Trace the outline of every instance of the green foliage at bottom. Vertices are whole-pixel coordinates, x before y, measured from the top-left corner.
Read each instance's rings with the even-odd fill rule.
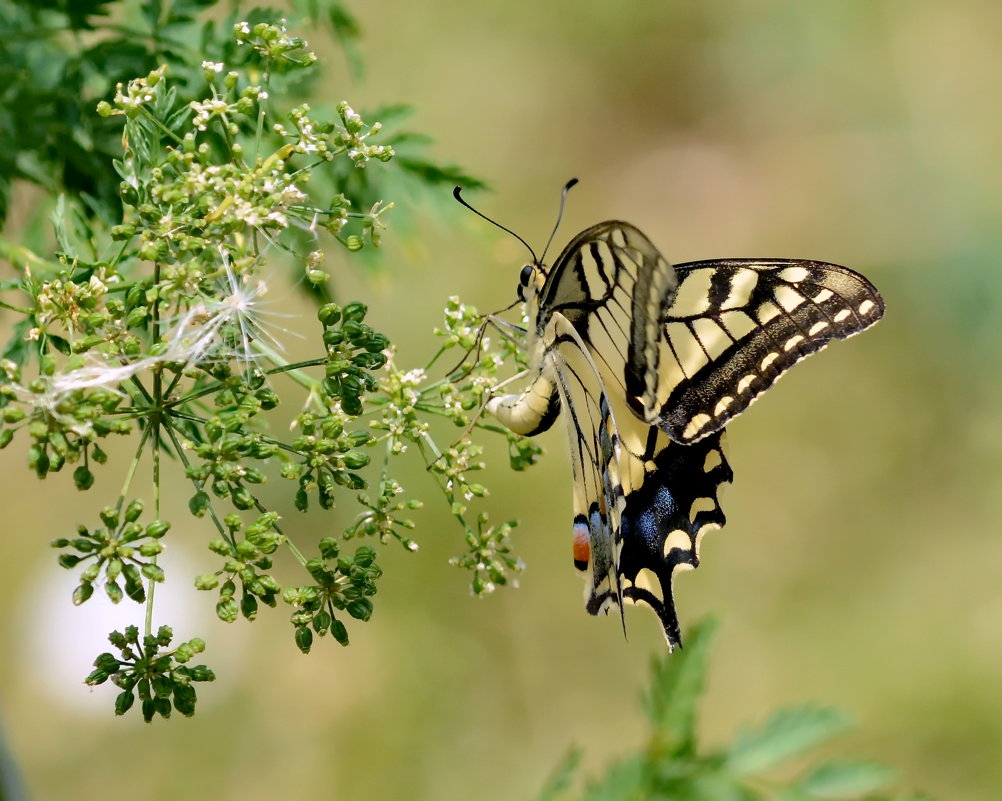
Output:
[[[537,801],[643,801],[828,801],[832,799],[879,801],[924,801],[926,797],[914,794],[888,794],[895,775],[889,768],[869,761],[825,760],[809,766],[785,781],[774,777],[792,773],[786,763],[805,764],[806,753],[846,730],[848,718],[833,709],[811,705],[779,710],[758,726],[741,730],[729,745],[715,750],[701,748],[697,740],[697,705],[705,683],[706,665],[713,624],[704,624],[691,634],[686,649],[653,661],[651,684],[644,703],[651,727],[644,747],[612,764],[601,777],[587,781],[583,790],[575,794],[571,790],[581,756],[575,749],[562,762],[539,795]]]

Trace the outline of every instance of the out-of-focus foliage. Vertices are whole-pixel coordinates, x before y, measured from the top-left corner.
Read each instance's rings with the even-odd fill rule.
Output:
[[[730,744],[721,748],[704,748],[697,737],[698,707],[704,688],[712,626],[707,623],[692,630],[686,649],[675,656],[654,659],[651,671],[651,685],[644,702],[650,727],[646,741],[637,752],[612,764],[601,778],[590,780],[582,793],[573,796],[567,792],[582,754],[572,751],[547,784],[537,801],[559,801],[577,796],[582,801],[633,801],[640,799],[675,801],[824,801],[828,799],[905,800],[906,796],[884,794],[895,778],[889,769],[873,762],[827,759],[797,770],[791,779],[774,778],[790,763],[802,762],[805,754],[844,732],[848,724],[846,717],[831,708],[804,706],[778,710],[759,726],[740,731]],[[908,801],[923,801],[918,795],[907,795]]]
[[[227,15],[206,15],[220,0],[144,0],[140,3],[105,0],[66,3],[2,0],[0,7],[0,191],[0,225],[7,216],[13,180],[33,181],[51,193],[65,191],[82,199],[87,210],[112,223],[117,220],[120,203],[117,176],[111,166],[120,151],[121,126],[114,118],[97,116],[92,112],[100,101],[112,102],[116,87],[166,65],[180,104],[197,99],[205,80],[202,63],[224,63],[230,70],[254,65],[254,49],[240,46],[230,34],[235,23],[276,23],[282,14],[274,9],[232,7]],[[329,27],[357,64],[358,25],[341,0],[318,0],[300,3],[302,13],[315,26]],[[480,183],[455,167],[436,165],[412,146],[428,138],[398,131],[391,139],[408,146],[400,167],[417,175],[424,184]],[[363,172],[338,165],[317,184],[316,195],[344,194],[355,208],[368,208],[378,201],[378,191]],[[292,61],[278,59],[268,72],[274,96],[309,95],[315,88],[315,78],[296,69]],[[406,106],[385,117],[399,120]],[[275,132],[267,128],[259,133],[270,139]]]

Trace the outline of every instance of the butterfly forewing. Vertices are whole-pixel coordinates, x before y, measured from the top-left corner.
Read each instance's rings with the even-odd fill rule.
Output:
[[[646,357],[626,362],[626,390],[632,406],[643,419],[662,428],[677,442],[690,443],[723,427],[800,359],[825,347],[832,339],[844,339],[874,324],[883,315],[883,300],[865,277],[838,265],[815,261],[764,259],[733,259],[682,264],[675,267],[680,283],[663,320],[663,334],[656,343],[648,343]]]

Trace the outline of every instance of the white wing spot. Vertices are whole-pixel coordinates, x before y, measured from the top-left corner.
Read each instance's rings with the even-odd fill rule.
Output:
[[[750,269],[737,269],[732,278],[730,284],[728,297],[721,306],[722,310],[746,306],[752,293],[758,282],[758,273]]]
[[[633,585],[648,590],[663,602],[661,595],[660,582],[656,574],[650,568],[644,568],[639,571]],[[637,603],[629,599],[623,599],[630,603]]]
[[[828,289],[823,289],[812,299],[814,303],[818,303],[819,304],[827,300],[832,297],[834,293]]]
[[[872,300],[865,300],[858,308],[860,315],[866,315],[875,305]]]
[[[678,317],[702,314],[710,310],[710,287],[715,271],[709,267],[692,271],[684,279],[678,287],[677,293],[670,309],[670,314]]]
[[[707,318],[698,318],[692,322],[696,338],[711,360],[716,360],[731,344],[731,339],[714,320]]]
[[[670,551],[674,549],[678,549],[684,551],[689,551],[692,546],[692,542],[687,532],[681,529],[675,529],[668,534],[665,540],[664,547],[664,556],[667,557]]]
[[[764,325],[781,314],[779,307],[770,302],[764,302],[758,306],[755,312],[757,318],[760,324]]]
[[[789,351],[796,347],[798,344],[804,340],[804,337],[800,335],[796,335],[787,340],[784,346],[784,351]]]
[[[754,373],[749,373],[741,378],[737,385],[737,393],[744,393],[758,376]]]
[[[796,308],[805,301],[805,297],[790,286],[781,285],[774,288],[774,294],[777,300],[784,310],[788,312]]]
[[[710,414],[701,413],[693,416],[683,433],[683,438],[687,439],[691,439],[705,427],[711,420]]]
[[[797,266],[798,267],[789,267],[779,271],[779,279],[793,283],[797,283],[805,279],[809,275],[809,271],[806,268]]]
[[[779,353],[773,352],[765,356],[762,361],[760,366],[763,371],[767,370],[774,361],[779,358]]]
[[[720,319],[730,335],[735,340],[740,340],[755,330],[756,326],[755,320],[748,314],[743,311],[731,311],[721,314]]]
[[[851,309],[843,309],[835,314],[833,318],[834,322],[839,323],[848,318],[851,314]]]
[[[729,406],[733,403],[734,399],[732,396],[724,396],[717,404],[713,413],[715,417],[719,416],[724,413]]]
[[[826,321],[819,321],[812,326],[807,333],[811,336],[815,336],[816,335],[829,326],[829,323]]]

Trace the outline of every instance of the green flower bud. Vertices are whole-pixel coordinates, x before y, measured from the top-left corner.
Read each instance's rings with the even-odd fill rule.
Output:
[[[25,415],[24,409],[19,406],[9,406],[3,410],[3,419],[5,423],[17,423],[24,419]]]
[[[337,304],[333,303],[328,303],[321,307],[318,312],[318,318],[326,328],[337,323],[341,318],[341,311]]]
[[[85,680],[85,684],[92,686],[98,685],[104,683],[108,678],[110,674],[104,670],[98,669],[87,676]]]
[[[207,512],[211,505],[211,499],[209,495],[203,491],[199,491],[189,499],[189,510],[195,517],[203,517]]]
[[[313,641],[313,632],[306,626],[301,626],[296,629],[295,634],[295,641],[297,646],[304,654],[308,654],[311,649]]]
[[[236,508],[242,510],[248,510],[255,506],[253,497],[246,488],[239,486],[234,486],[230,492],[231,500]]]
[[[314,630],[321,635],[325,634],[329,628],[332,622],[332,617],[326,610],[322,610],[314,616],[312,622]]]
[[[159,542],[155,542],[142,543],[139,547],[139,551],[140,555],[147,558],[155,556],[163,552],[164,546]]]
[[[197,576],[194,581],[196,589],[201,590],[211,590],[218,586],[219,582],[219,576],[214,573],[209,573]]]
[[[347,646],[349,643],[349,639],[347,629],[341,621],[334,619],[330,627],[330,632],[337,642],[343,646]]]
[[[294,495],[294,505],[297,510],[303,512],[307,511],[309,507],[309,500],[307,491],[301,484]]]
[[[93,586],[90,582],[85,582],[76,587],[72,595],[72,600],[73,604],[79,606],[88,600],[93,595]]]
[[[361,567],[366,568],[370,566],[375,562],[376,556],[376,552],[371,548],[367,546],[360,546],[356,551],[353,559],[355,564]]]
[[[101,564],[93,561],[81,574],[81,581],[91,582],[97,579],[100,574],[101,568]]]
[[[147,320],[149,312],[146,306],[137,306],[130,311],[126,318],[126,327],[133,328],[141,326],[145,324]]]
[[[173,691],[173,684],[167,676],[161,675],[156,675],[151,680],[151,686],[154,694],[158,697],[169,697]]]
[[[73,477],[75,485],[78,490],[83,491],[90,489],[93,485],[95,479],[93,474],[86,465],[81,465],[74,470]]]
[[[354,618],[364,621],[369,621],[373,610],[373,604],[366,598],[360,598],[348,603],[345,608],[348,613]]]
[[[333,559],[338,557],[339,547],[336,539],[332,537],[326,537],[321,539],[318,544],[321,555],[327,559]]]
[[[137,498],[130,502],[125,508],[125,521],[130,523],[136,521],[142,513],[142,501]]]
[[[322,338],[326,346],[330,347],[334,347],[344,341],[345,337],[344,333],[340,329],[332,328],[328,328],[323,333]]]
[[[345,466],[350,469],[358,469],[368,465],[370,461],[370,457],[364,452],[355,450],[344,454],[342,458]]]
[[[133,691],[128,690],[122,692],[116,696],[114,708],[115,708],[115,714],[119,716],[124,715],[133,705],[135,698]]]
[[[108,581],[105,585],[106,594],[111,601],[115,604],[119,603],[124,596],[122,590],[115,581]]]
[[[387,357],[381,352],[376,353],[365,352],[357,354],[352,358],[355,365],[363,369],[373,370],[378,369],[385,365],[387,361]]]
[[[169,522],[161,520],[156,520],[149,524],[145,529],[146,536],[153,538],[161,538],[169,529],[171,524]]]
[[[190,677],[192,681],[214,681],[215,677],[214,673],[211,669],[204,665],[201,665],[190,668]]]
[[[236,620],[239,614],[239,608],[237,602],[232,598],[228,598],[221,600],[216,604],[216,611],[217,617],[224,622],[232,622]]]
[[[242,597],[240,605],[241,612],[247,620],[253,620],[256,618],[258,610],[258,602],[256,597],[249,593],[245,593]]]

